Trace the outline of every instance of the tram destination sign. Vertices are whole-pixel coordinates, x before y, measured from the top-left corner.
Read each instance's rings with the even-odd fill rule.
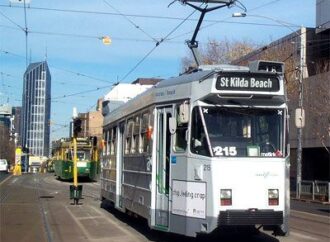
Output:
[[[216,85],[216,89],[221,90],[231,90],[252,91],[264,91],[275,92],[279,91],[279,79],[275,76],[252,74],[240,74],[235,73],[231,74],[222,75],[217,77]]]

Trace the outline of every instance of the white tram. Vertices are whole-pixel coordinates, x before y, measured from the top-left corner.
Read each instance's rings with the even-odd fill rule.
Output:
[[[217,228],[261,226],[283,235],[288,234],[289,197],[289,170],[288,115],[283,78],[284,65],[278,62],[256,61],[246,67],[226,65],[200,67],[199,71],[162,81],[156,85],[105,116],[104,131],[105,147],[103,153],[103,169],[101,177],[101,197],[111,201],[116,208],[124,212],[128,211],[147,218],[150,228],[194,237],[199,233],[210,233]]]

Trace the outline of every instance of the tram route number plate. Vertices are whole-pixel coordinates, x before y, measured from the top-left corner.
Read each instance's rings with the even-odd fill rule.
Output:
[[[87,163],[85,162],[77,162],[77,167],[87,167]]]

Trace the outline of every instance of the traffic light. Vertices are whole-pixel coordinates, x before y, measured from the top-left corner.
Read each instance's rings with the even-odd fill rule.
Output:
[[[82,130],[81,126],[82,124],[82,120],[80,118],[76,118],[75,120],[74,118],[73,125],[73,129],[74,137],[77,137],[78,135]]]

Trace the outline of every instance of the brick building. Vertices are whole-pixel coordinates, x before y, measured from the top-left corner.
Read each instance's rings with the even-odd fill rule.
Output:
[[[285,63],[285,76],[287,87],[290,118],[291,170],[291,177],[294,182],[296,174],[297,129],[295,125],[295,110],[298,106],[299,98],[299,93],[303,86],[303,106],[306,114],[305,127],[303,128],[302,145],[302,180],[319,180],[330,181],[330,90],[330,24],[330,14],[325,14],[320,17],[320,13],[330,13],[330,2],[319,0],[317,3],[317,20],[316,24],[317,28],[302,28],[251,53],[233,62],[232,64],[245,65],[250,61],[260,59],[278,61]],[[299,82],[299,75],[300,69],[303,73],[303,79],[301,86]]]

